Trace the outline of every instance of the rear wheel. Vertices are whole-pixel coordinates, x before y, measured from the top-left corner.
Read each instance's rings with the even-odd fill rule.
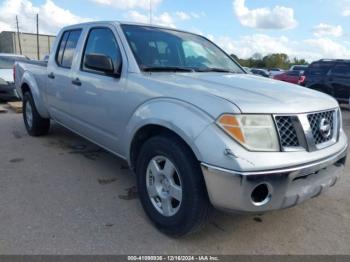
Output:
[[[26,129],[29,135],[34,136],[40,136],[45,135],[49,132],[50,126],[50,119],[42,118],[39,114],[35,106],[35,104],[32,96],[30,92],[26,92],[23,96],[23,117]]]
[[[141,202],[146,213],[150,219],[160,231],[170,236],[177,237],[196,231],[206,221],[210,207],[201,170],[198,162],[191,151],[185,143],[175,136],[167,135],[161,135],[149,139],[142,147],[137,162],[136,168],[138,189]]]

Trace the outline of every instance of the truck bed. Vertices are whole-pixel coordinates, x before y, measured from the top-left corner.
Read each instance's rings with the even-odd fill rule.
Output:
[[[24,74],[30,75],[34,81],[32,84],[35,85],[37,92],[41,93],[41,95],[45,94],[45,91],[47,83],[47,67],[48,63],[47,61],[30,60],[26,61],[16,62],[15,64],[16,78],[15,82],[17,91],[22,97],[21,91],[21,87],[20,83],[22,82],[22,78]]]
[[[19,63],[24,64],[28,64],[40,66],[45,67],[47,67],[48,61],[36,60],[29,60],[25,61],[22,61]]]

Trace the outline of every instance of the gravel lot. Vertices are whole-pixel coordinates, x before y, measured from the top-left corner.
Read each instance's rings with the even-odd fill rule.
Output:
[[[29,137],[25,131],[21,115],[10,112],[0,114],[0,254],[161,254],[350,254],[350,184],[349,167],[340,181],[328,192],[299,206],[290,209],[268,213],[261,216],[239,216],[215,211],[210,218],[210,222],[203,231],[182,239],[171,239],[161,234],[153,227],[145,216],[137,198],[134,175],[127,168],[124,162],[58,125],[54,125],[49,136],[38,138]],[[344,109],[343,114],[345,128],[350,135],[350,112]]]

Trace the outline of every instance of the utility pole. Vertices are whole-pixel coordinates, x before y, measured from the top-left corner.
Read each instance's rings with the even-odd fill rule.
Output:
[[[36,22],[37,38],[37,59],[40,60],[40,54],[39,39],[39,14],[37,14],[36,17]]]
[[[152,0],[149,0],[149,6],[150,4],[149,13],[150,24],[152,24]]]
[[[16,14],[16,19],[17,33],[18,41],[20,52],[21,56],[22,54],[22,50],[20,38],[19,29],[18,17]]]

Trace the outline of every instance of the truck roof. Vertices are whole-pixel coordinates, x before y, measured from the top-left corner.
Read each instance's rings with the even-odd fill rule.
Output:
[[[321,59],[319,60],[313,62],[350,62],[350,59]]]
[[[108,23],[108,24],[117,25],[127,25],[144,26],[158,28],[172,30],[180,32],[188,33],[193,34],[197,34],[195,33],[184,30],[179,29],[167,26],[164,26],[155,24],[143,23],[134,22],[122,21],[114,20],[116,21],[111,20],[107,20],[105,21],[97,21],[87,22],[71,25],[64,27],[63,28],[63,29],[67,29],[79,27],[87,25],[96,25],[96,26]]]

